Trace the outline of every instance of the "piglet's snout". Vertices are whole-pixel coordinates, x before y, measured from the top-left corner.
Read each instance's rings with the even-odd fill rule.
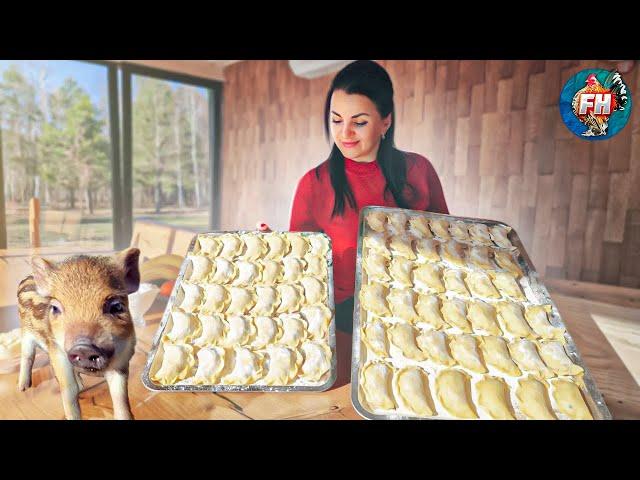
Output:
[[[108,364],[112,355],[113,354],[92,344],[89,338],[79,338],[67,354],[70,361],[74,366],[92,371],[99,371],[105,368]]]

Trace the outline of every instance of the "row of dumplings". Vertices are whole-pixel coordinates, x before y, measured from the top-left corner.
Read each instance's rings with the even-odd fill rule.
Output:
[[[162,365],[151,377],[152,381],[165,385],[183,384],[188,385],[249,385],[258,382],[263,385],[278,386],[290,385],[298,379],[308,382],[320,382],[331,368],[331,350],[324,342],[306,341],[296,348],[281,344],[269,345],[262,350],[255,350],[251,348],[237,345],[231,349],[218,346],[207,346],[196,350],[192,345],[164,343]]]
[[[280,284],[273,286],[242,287],[218,285],[214,284],[201,286],[193,283],[183,282],[181,287],[183,294],[178,306],[186,312],[214,312],[232,314],[239,314],[270,315],[274,313],[291,313],[299,311],[304,305],[313,305],[326,303],[327,295],[326,284],[311,276],[301,277],[300,283]]]
[[[416,365],[396,369],[390,362],[374,361],[365,365],[362,371],[361,386],[367,403],[372,410],[395,412],[407,411],[414,415],[425,417],[439,415],[465,419],[485,418],[505,420],[512,420],[516,418],[513,399],[523,418],[552,420],[558,418],[551,404],[552,398],[557,410],[570,419],[593,419],[578,385],[570,379],[560,378],[547,381],[530,376],[519,379],[513,393],[505,380],[485,374],[473,383],[470,376],[457,369],[445,369],[436,374],[430,374]],[[431,393],[434,390],[440,409],[436,409]]]
[[[413,287],[425,291],[433,291],[439,293],[450,291],[465,297],[476,297],[490,299],[498,299],[505,297],[520,301],[526,301],[527,298],[515,276],[508,272],[488,271],[469,271],[453,268],[447,268],[435,263],[428,263],[418,264],[402,257],[397,257],[391,260],[388,264],[384,258],[373,254],[365,257],[362,265],[367,273],[368,285],[377,282],[381,284],[388,284],[394,281],[398,285],[406,287]]]
[[[279,260],[286,256],[301,258],[305,257],[308,253],[318,256],[325,256],[329,249],[329,243],[326,237],[320,234],[307,235],[291,232],[284,233],[276,232],[265,233],[267,234],[253,233],[242,234],[230,233],[219,235],[212,235],[202,234],[198,236],[198,246],[195,250],[196,254],[205,255],[213,258],[220,257],[230,260],[235,259],[242,259],[248,261],[253,261],[261,258]]]
[[[230,284],[236,286],[246,286],[255,284],[272,285],[277,283],[298,281],[304,276],[313,276],[326,279],[327,275],[327,262],[325,257],[310,254],[303,258],[287,257],[280,260],[264,259],[255,261],[243,260],[230,260],[220,257],[214,259],[201,255],[189,255],[191,270],[186,279],[192,282],[203,283]]]
[[[459,298],[442,295],[416,293],[410,289],[388,289],[380,284],[370,284],[361,287],[360,298],[361,304],[364,310],[378,317],[387,318],[391,317],[415,324],[422,322],[428,324],[431,328],[439,330],[455,327],[465,333],[474,332],[534,339],[538,338],[563,340],[565,329],[551,325],[548,314],[552,311],[551,305],[528,305],[523,308],[521,304],[510,301],[502,301],[491,303],[476,299],[464,300]]]
[[[560,342],[554,341],[533,341],[523,338],[517,338],[508,342],[502,337],[489,335],[449,334],[435,330],[423,330],[406,323],[386,324],[379,320],[374,320],[364,325],[362,338],[367,348],[367,358],[373,355],[380,358],[396,357],[418,362],[429,361],[436,365],[450,367],[457,364],[470,371],[480,374],[489,373],[488,366],[506,376],[519,377],[524,371],[547,379],[556,376],[577,375],[583,372],[582,367],[573,363]],[[391,346],[395,347],[397,354],[391,350]]]
[[[242,315],[202,314],[189,313],[178,310],[171,310],[170,319],[163,340],[164,342],[190,344],[200,347],[216,345],[226,347],[242,346],[247,345],[253,348],[263,348],[270,344],[280,344],[294,348],[307,339],[319,341],[326,340],[330,321],[332,316],[330,310],[324,305],[302,307],[301,313],[283,314],[276,316],[261,316],[251,317]]]
[[[363,245],[369,249],[365,257],[371,257],[373,265],[387,265],[390,259],[396,260],[398,257],[423,263],[422,260],[438,263],[444,261],[457,267],[486,270],[496,270],[503,269],[518,277],[523,275],[522,271],[514,259],[511,253],[503,250],[499,250],[485,246],[470,246],[451,240],[446,242],[442,242],[432,239],[420,239],[405,235],[395,235],[388,237],[379,233],[375,233],[365,236]]]
[[[403,212],[386,213],[379,210],[375,210],[368,213],[365,220],[372,230],[381,233],[389,233],[393,235],[400,235],[408,233],[418,238],[431,238],[436,237],[445,241],[452,239],[462,242],[468,242],[480,245],[493,246],[510,249],[514,248],[507,236],[511,228],[496,225],[490,227],[482,223],[472,223],[461,221],[450,222],[444,219],[415,215],[410,216]]]

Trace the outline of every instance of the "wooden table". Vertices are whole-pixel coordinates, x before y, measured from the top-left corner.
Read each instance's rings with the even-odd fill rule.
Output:
[[[351,337],[338,332],[337,342],[338,358],[338,378],[332,389],[321,393],[181,393],[153,392],[146,389],[140,380],[152,340],[162,315],[164,302],[159,298],[146,316],[147,326],[137,330],[138,340],[135,354],[132,360],[129,386],[132,409],[136,419],[361,419],[351,405],[350,364]],[[640,419],[640,388],[610,344],[592,319],[584,300],[560,295],[552,295],[583,358],[615,419]],[[17,372],[0,375],[0,419],[63,419],[63,413],[58,386],[49,365],[34,370],[33,387],[26,392],[16,392]],[[106,384],[101,378],[86,377],[87,388],[81,393],[81,407],[84,419],[112,419],[112,404]]]

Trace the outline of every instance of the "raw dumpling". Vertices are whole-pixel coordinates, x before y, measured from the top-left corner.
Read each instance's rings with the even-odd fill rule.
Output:
[[[260,275],[259,267],[256,263],[239,260],[235,262],[237,270],[237,275],[236,279],[232,283],[232,285],[239,286],[246,286],[251,285],[256,282]]]
[[[210,272],[213,265],[211,261],[206,256],[196,255],[189,255],[189,259],[191,262],[192,270],[188,280],[195,282],[201,282],[206,280]]]
[[[536,336],[524,319],[521,306],[514,302],[508,302],[500,302],[495,304],[500,322],[504,332],[516,337],[534,339]]]
[[[465,256],[465,247],[464,245],[453,240],[441,244],[441,249],[442,259],[458,267],[464,267],[466,266],[464,258]]]
[[[230,347],[247,344],[249,339],[255,334],[255,328],[248,318],[243,316],[229,316],[226,321],[227,321],[226,335],[222,346]]]
[[[426,295],[418,294],[418,301],[416,307],[416,311],[419,316],[418,322],[426,322],[434,328],[439,329],[446,326],[441,314],[439,296],[430,294]]]
[[[485,376],[474,385],[477,393],[478,406],[492,419],[497,420],[514,420],[513,408],[511,404],[508,386],[506,385],[504,381],[496,377]]]
[[[458,294],[462,296],[469,297],[469,293],[464,283],[463,279],[465,274],[462,270],[452,269],[445,269],[443,276],[444,283],[447,290]]]
[[[366,324],[363,328],[363,341],[371,352],[380,357],[388,357],[389,355],[386,330],[385,324],[379,320],[376,319]]]
[[[499,299],[501,297],[499,292],[495,289],[487,275],[483,272],[477,271],[467,273],[466,282],[469,289],[474,296],[478,297]]]
[[[474,266],[478,268],[487,270],[495,268],[491,262],[489,258],[489,251],[488,247],[484,246],[474,246],[469,249],[468,261]]]
[[[376,233],[374,234],[370,234],[366,236],[363,241],[363,246],[369,250],[369,253],[374,252],[391,259],[391,253],[387,246],[387,239],[385,235],[381,233]]]
[[[438,253],[437,248],[438,242],[432,239],[416,239],[415,246],[417,254],[425,260],[431,262],[440,262],[440,256]]]
[[[246,234],[241,237],[243,241],[246,246],[244,253],[239,257],[247,261],[254,261],[260,258],[262,258],[267,251],[267,246],[259,235],[250,234]]]
[[[412,289],[391,289],[387,298],[390,309],[393,316],[404,320],[408,322],[414,323],[418,320],[418,316],[415,310],[415,295]]]
[[[466,318],[466,305],[464,301],[456,298],[451,298],[441,297],[442,305],[441,311],[446,322],[453,327],[457,327],[465,333],[471,333],[472,330]]]
[[[259,262],[260,266],[261,264],[262,276],[261,283],[267,285],[273,285],[279,282],[282,278],[283,273],[282,262],[266,259]]]
[[[306,266],[305,273],[311,275],[322,278],[327,278],[327,258],[309,254],[305,257]]]
[[[556,418],[552,410],[545,385],[533,377],[529,377],[518,380],[518,386],[515,391],[519,408],[526,417],[530,419],[543,420],[555,420]]]
[[[200,249],[199,253],[211,256],[212,257],[216,257],[219,253],[223,245],[213,236],[209,236],[201,235],[197,238],[200,245]]]
[[[316,305],[312,306],[306,306],[301,309],[301,316],[307,321],[310,337],[314,340],[321,340],[326,337],[332,315],[331,311],[324,305]]]
[[[449,224],[448,220],[441,219],[437,219],[431,218],[429,222],[431,230],[436,236],[443,240],[448,240],[451,238],[448,230]]]
[[[422,368],[411,366],[400,369],[396,372],[393,379],[393,383],[397,393],[396,397],[399,401],[400,406],[414,413],[419,416],[430,416],[434,415],[434,409],[432,405],[427,373]]]
[[[229,295],[227,289],[221,285],[206,285],[204,289],[205,301],[201,308],[201,311],[206,312],[222,312],[228,304],[229,300]]]
[[[304,295],[308,304],[315,304],[322,303],[325,299],[327,295],[325,285],[314,277],[306,276],[299,280],[304,290]]]
[[[467,369],[477,373],[486,373],[487,370],[482,361],[480,355],[475,338],[470,335],[463,334],[461,335],[451,335],[449,338],[449,346],[453,357],[460,365]]]
[[[470,381],[468,375],[458,370],[451,369],[443,370],[436,378],[436,394],[439,401],[443,408],[451,415],[458,418],[467,419],[474,419],[478,418],[471,400]]]
[[[562,328],[553,327],[549,322],[547,314],[552,311],[551,305],[535,305],[533,306],[525,307],[525,318],[534,331],[544,339],[553,339],[564,342],[564,334],[565,330]]]
[[[162,385],[170,385],[175,383],[188,377],[196,363],[193,352],[193,347],[187,344],[175,345],[163,343],[163,355],[161,367],[156,373],[151,376],[151,380]]]
[[[166,337],[173,343],[188,343],[193,338],[198,336],[201,331],[201,326],[196,316],[190,313],[186,313],[178,310],[173,310],[171,313],[171,322],[172,326]]]
[[[368,224],[371,229],[377,232],[384,232],[386,228],[387,217],[385,213],[381,211],[372,211],[367,214],[366,220]]]
[[[515,340],[509,344],[509,350],[512,358],[518,365],[523,372],[530,373],[546,378],[554,377],[554,373],[547,367],[541,359],[537,351],[534,343],[526,339],[522,339],[518,340]]]
[[[553,341],[547,342],[539,342],[539,353],[545,363],[549,367],[558,375],[576,375],[580,374],[584,371],[583,368],[573,363],[567,355],[561,343]]]
[[[416,286],[420,286],[424,289],[432,289],[439,293],[445,292],[445,287],[441,278],[441,270],[440,266],[436,264],[427,263],[425,264],[421,264],[416,267],[413,273],[414,279]]]
[[[492,278],[494,284],[503,296],[512,298],[521,301],[526,301],[526,297],[523,293],[519,285],[514,276],[509,273],[503,272],[489,272],[489,274]]]
[[[495,225],[497,226],[490,227],[490,235],[492,239],[499,247],[504,248],[512,249],[513,246],[508,238],[508,232],[512,229],[509,227],[506,228],[499,225]]]
[[[214,345],[222,343],[225,332],[225,325],[222,318],[218,313],[214,315],[199,315],[199,320],[202,327],[202,331],[199,337],[194,340],[194,345],[201,347],[208,345]]]
[[[273,318],[264,316],[258,316],[253,319],[254,327],[255,325],[256,335],[252,343],[252,346],[257,349],[263,348],[279,339],[283,333],[277,320]]]
[[[499,337],[493,336],[482,336],[481,339],[481,346],[484,359],[486,364],[496,369],[502,373],[513,377],[517,377],[521,375],[521,372],[511,358],[505,340]]]
[[[310,246],[310,254],[316,256],[325,257],[329,250],[329,241],[327,237],[323,235],[319,234],[308,235],[307,240]]]
[[[363,285],[360,291],[360,299],[363,308],[367,311],[379,316],[383,316],[390,315],[390,313],[387,302],[388,289],[384,285],[377,283],[372,283],[365,285]]]
[[[192,312],[198,308],[201,302],[202,298],[202,292],[201,288],[197,285],[184,282],[181,285],[184,294],[182,302],[180,304],[181,309],[187,312]]]
[[[304,236],[297,234],[288,234],[287,237],[290,243],[290,251],[289,256],[293,257],[302,258],[305,256],[309,249],[309,245]]]
[[[388,226],[389,232],[393,235],[400,235],[406,233],[406,226],[408,218],[406,214],[401,212],[396,212],[388,214]]]
[[[280,234],[276,233],[270,233],[263,236],[263,240],[268,244],[269,249],[265,257],[269,259],[278,260],[285,256],[289,252],[290,246],[288,239],[284,236]]]
[[[197,354],[198,362],[197,370],[194,376],[193,381],[194,384],[207,385],[212,385],[217,383],[219,379],[219,376],[223,369],[225,364],[225,357],[226,353],[224,349],[219,347],[206,347],[199,350]]]
[[[450,355],[447,345],[447,335],[440,331],[430,330],[426,331],[422,331],[416,338],[416,342],[420,349],[428,354],[428,357],[435,363],[446,366],[451,366],[455,364],[455,360]]]
[[[226,234],[218,236],[218,240],[222,243],[222,249],[219,254],[219,256],[230,260],[234,258],[239,255],[242,251],[244,247],[243,243],[239,236],[235,234]]]
[[[256,303],[252,311],[253,314],[267,316],[272,315],[275,310],[278,306],[280,302],[276,288],[269,286],[257,286],[255,290],[256,294]]]
[[[212,281],[213,283],[222,284],[227,284],[231,282],[235,277],[237,272],[235,265],[228,260],[224,258],[219,257],[215,259],[215,273],[213,274]]]
[[[412,245],[412,239],[407,235],[395,235],[390,238],[389,247],[391,251],[394,256],[400,256],[406,258],[410,260],[415,260],[416,256],[413,250]]]
[[[308,341],[300,347],[304,357],[304,361],[301,368],[301,375],[306,381],[316,382],[320,381],[327,373],[331,368],[331,362],[332,354],[329,346],[323,343]]]
[[[471,238],[474,243],[483,245],[488,246],[492,246],[493,244],[491,240],[489,231],[487,225],[479,223],[474,223],[469,226],[469,233]]]
[[[396,407],[391,390],[391,382],[393,371],[393,367],[388,363],[379,361],[375,361],[364,366],[361,373],[362,377],[361,383],[366,401],[372,410],[392,410]]]
[[[264,378],[265,385],[288,385],[297,375],[300,367],[303,361],[302,355],[296,350],[283,346],[270,345],[266,350],[268,359],[268,370],[267,374]]]
[[[277,309],[277,313],[290,313],[296,311],[298,311],[303,298],[302,288],[295,284],[281,284],[276,286],[278,292],[281,300],[280,304]]]
[[[457,221],[450,224],[449,229],[451,236],[455,239],[459,241],[466,241],[470,240],[468,231],[466,223],[461,221]]]
[[[363,266],[370,280],[384,283],[392,281],[388,273],[388,264],[389,260],[384,256],[374,252],[370,252],[364,259]]]
[[[390,342],[402,351],[403,356],[412,360],[421,361],[425,360],[428,356],[416,345],[416,339],[417,329],[406,323],[396,323],[389,328],[388,332]]]
[[[499,267],[506,270],[512,274],[517,278],[523,277],[523,272],[515,261],[511,253],[506,251],[494,250],[494,258]]]
[[[411,277],[411,273],[413,268],[413,262],[403,257],[395,257],[390,261],[389,271],[394,280],[404,286],[410,287],[413,285]]]
[[[299,280],[303,273],[305,264],[303,260],[290,256],[286,256],[283,261],[284,268],[284,272],[282,280],[285,282],[295,282]]]
[[[429,227],[429,224],[427,218],[423,216],[413,216],[409,218],[409,231],[414,237],[418,238],[429,239],[433,238],[433,235]]]
[[[502,332],[497,321],[495,308],[491,304],[478,300],[467,302],[468,311],[467,316],[468,320],[470,321],[474,331],[486,332],[492,335],[502,336]]]
[[[298,314],[283,314],[279,317],[282,327],[283,333],[278,342],[280,344],[295,348],[307,338],[308,334],[306,321]]]
[[[227,314],[244,314],[249,312],[255,304],[256,296],[252,289],[240,287],[229,287],[230,303],[226,311]]]
[[[552,382],[552,396],[555,401],[559,411],[566,415],[573,420],[592,420],[593,418],[585,402],[578,386],[573,382],[563,379],[559,379]]]
[[[249,349],[244,347],[237,346],[234,348],[233,361],[233,370],[229,374],[222,378],[222,384],[233,385],[244,385],[251,384],[260,379],[263,374],[263,359],[260,354],[253,352]]]

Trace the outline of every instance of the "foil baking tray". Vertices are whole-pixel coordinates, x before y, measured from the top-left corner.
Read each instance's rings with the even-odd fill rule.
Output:
[[[361,401],[362,389],[360,383],[360,369],[366,362],[366,348],[361,340],[361,324],[366,313],[360,304],[360,292],[365,273],[362,263],[363,240],[368,227],[365,218],[370,211],[381,211],[385,213],[404,212],[408,217],[415,216],[446,220],[450,222],[459,221],[467,223],[482,223],[490,227],[497,225],[510,229],[508,237],[514,248],[506,249],[494,245],[490,248],[511,251],[524,275],[519,281],[528,301],[523,303],[551,305],[552,311],[548,315],[552,327],[560,327],[564,329],[565,350],[569,358],[576,364],[583,368],[582,383],[579,387],[594,420],[610,420],[612,417],[606,405],[563,320],[547,289],[540,279],[515,229],[502,222],[492,220],[448,215],[422,211],[385,207],[364,207],[360,213],[359,222],[354,300],[352,363],[351,367],[351,400],[356,411],[366,419],[386,420],[393,419],[429,420],[436,419],[453,419],[453,417],[438,415],[427,417],[416,416],[406,411],[381,414],[373,412],[366,408]],[[523,417],[512,400],[512,402],[518,420]],[[556,416],[560,419],[565,418],[554,409]],[[433,397],[433,389],[429,388]]]
[[[181,384],[165,385],[158,384],[151,380],[152,372],[157,371],[159,359],[158,352],[164,331],[170,319],[170,313],[174,305],[180,304],[177,300],[181,291],[181,285],[190,266],[188,258],[189,254],[194,252],[198,237],[203,235],[212,236],[220,236],[226,234],[253,234],[262,236],[267,233],[256,231],[217,231],[201,233],[194,236],[187,251],[159,326],[153,340],[152,347],[148,355],[146,365],[142,375],[142,381],[146,388],[153,391],[172,392],[271,392],[324,391],[328,389],[335,383],[337,376],[337,359],[336,350],[334,288],[333,283],[333,260],[331,239],[326,234],[318,232],[282,232],[274,231],[269,233],[280,233],[285,234],[296,233],[304,236],[321,235],[326,238],[328,245],[328,251],[326,255],[327,267],[327,301],[326,306],[331,310],[331,318],[328,333],[328,343],[332,354],[331,363],[328,379],[321,383],[304,382],[296,380],[291,384],[282,386],[276,385],[271,386],[258,384],[238,385],[224,385],[220,384],[206,385]]]

